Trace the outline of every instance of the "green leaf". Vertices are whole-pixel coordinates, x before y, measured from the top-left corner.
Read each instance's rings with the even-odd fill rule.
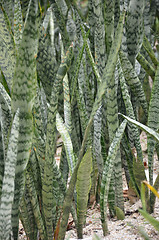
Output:
[[[155,66],[157,66],[159,62],[156,57],[151,45],[148,40],[146,36],[144,34],[143,42],[143,46],[149,55],[151,59]]]
[[[6,154],[6,152],[8,141],[8,139],[7,139],[9,131],[11,124],[12,119],[11,106],[11,101],[10,97],[6,91],[1,83],[0,84],[0,99],[1,121],[1,129],[3,137],[4,145],[5,143],[4,148]]]
[[[135,179],[136,182],[139,189],[141,189],[141,182],[144,180],[146,180],[145,168],[144,167],[143,162],[139,159],[136,160],[134,157],[133,162],[133,171]]]
[[[8,146],[7,153],[5,161],[4,175],[3,180],[2,191],[0,203],[0,238],[5,239],[9,239],[11,235],[11,229],[12,231],[11,224],[11,216],[12,206],[14,195],[14,188],[15,170],[17,158],[18,143],[19,127],[19,111],[18,109],[14,117],[14,119],[12,125]]]
[[[144,32],[143,23],[143,15],[145,4],[145,0],[139,0],[141,1],[135,0],[130,0],[129,5],[127,12],[126,25],[127,44],[128,52],[128,57],[133,66],[135,66],[135,58],[139,51],[142,44],[143,36],[143,30]]]
[[[143,210],[139,209],[139,211],[148,222],[158,231],[159,231],[159,221],[158,221],[149,214]]]
[[[59,113],[57,113],[56,116],[56,125],[57,129],[61,135],[65,148],[66,153],[67,157],[68,165],[69,165],[70,175],[72,175],[73,169],[74,171],[75,163],[75,159],[72,143],[68,130],[64,124],[62,119]]]
[[[15,53],[13,35],[12,37],[11,29],[8,28],[5,17],[4,13],[0,7],[0,10],[0,49],[0,53],[1,51],[0,58],[0,67],[3,73],[5,78],[8,85],[9,90],[11,91],[12,85],[12,80],[14,75],[15,65]]]
[[[152,65],[148,62],[142,54],[138,53],[137,57],[136,58],[137,60],[147,73],[150,77],[151,76],[152,79],[154,79],[155,75],[155,70]]]
[[[124,213],[119,207],[115,206],[116,214],[118,220],[124,220],[125,218],[125,214]]]
[[[120,51],[119,56],[120,56],[121,64],[125,79],[127,83],[130,87],[134,95],[135,96],[136,96],[140,103],[144,111],[146,117],[147,119],[148,113],[147,107],[148,109],[146,98],[142,87],[141,82],[137,76],[137,75],[132,65],[126,56],[122,51]]]
[[[44,223],[41,215],[39,202],[34,183],[33,174],[29,165],[26,172],[26,185],[28,189],[29,194],[31,203],[32,205],[34,215],[36,222],[40,235],[41,239],[44,240],[46,239],[46,235]]]
[[[122,95],[124,102],[126,110],[127,115],[133,119],[135,120],[135,116],[133,108],[130,97],[127,85],[125,81],[125,80],[122,69],[120,64],[120,60],[119,59],[118,69],[120,82],[120,86],[122,91]],[[138,156],[138,157],[141,161],[143,158],[141,146],[140,141],[140,136],[139,131],[137,127],[133,125],[128,125],[128,129],[130,133],[129,135],[133,137],[132,141],[134,141]]]
[[[64,239],[65,231],[66,231],[69,214],[71,206],[70,199],[74,198],[73,197],[74,189],[76,182],[76,177],[79,165],[80,165],[81,160],[82,160],[86,142],[89,135],[89,132],[91,128],[94,116],[101,103],[102,98],[107,88],[106,81],[104,81],[105,78],[111,79],[112,76],[114,72],[115,66],[117,59],[117,55],[120,47],[121,41],[122,36],[123,24],[125,14],[124,12],[119,21],[118,27],[116,33],[114,41],[111,48],[106,68],[105,69],[103,76],[103,82],[100,86],[97,95],[88,124],[84,134],[83,140],[81,148],[79,152],[78,160],[75,168],[71,178],[69,188],[67,192],[66,193],[65,199],[63,207],[63,214],[61,222],[59,235],[58,239]]]
[[[51,97],[50,106],[48,110],[48,114],[47,131],[46,136],[47,142],[46,140],[45,159],[44,174],[43,183],[42,194],[44,206],[45,222],[46,223],[47,235],[48,239],[52,239],[52,219],[53,197],[53,190],[52,186],[53,182],[54,181],[59,184],[61,192],[65,193],[66,189],[65,183],[64,182],[61,176],[61,174],[56,164],[54,157],[53,152],[55,148],[55,144],[56,124],[56,116],[58,103],[58,99],[61,85],[62,85],[62,81],[64,77],[70,66],[73,55],[73,43],[72,43],[69,48],[65,56],[62,61],[60,66],[57,72],[52,91]]]
[[[28,190],[25,185],[25,188],[23,196],[21,200],[20,207],[20,219],[24,228],[24,230],[28,238],[31,239],[36,240],[37,238],[37,231],[38,231],[33,212],[32,206],[29,195]]]
[[[15,73],[13,81],[12,96],[12,108],[13,114],[18,107],[20,110],[20,125],[18,145],[18,152],[16,169],[15,184],[15,193],[13,206],[12,213],[12,222],[13,232],[14,238],[17,238],[18,232],[19,212],[19,208],[20,200],[23,194],[24,188],[24,182],[25,178],[24,173],[28,161],[32,143],[32,107],[34,103],[34,99],[36,94],[36,71],[35,60],[37,54],[38,40],[38,20],[37,16],[38,12],[38,0],[31,0],[30,2],[27,20],[25,26],[22,39],[20,43],[17,59]]]
[[[110,146],[107,159],[105,163],[104,169],[103,171],[101,187],[100,200],[101,218],[103,230],[103,233],[105,236],[108,230],[106,221],[107,217],[106,218],[107,210],[107,202],[108,198],[109,186],[113,169],[114,163],[117,153],[120,143],[121,139],[125,129],[127,123],[128,122],[124,120],[118,129]]]
[[[31,0],[31,3],[27,20],[23,33],[22,39],[20,43],[17,60],[16,65],[15,73],[13,81],[12,94],[12,108],[14,113],[18,107],[20,110],[24,110],[26,112],[31,112],[34,100],[36,93],[36,70],[35,61],[37,56],[38,38],[38,24],[37,19],[38,9],[38,5],[37,0]]]
[[[151,97],[149,106],[148,123],[148,127],[156,131],[159,129],[159,106],[158,101],[156,101],[159,97],[159,64],[157,67],[154,81],[151,93]],[[150,136],[149,135],[147,140],[148,148],[148,158],[149,176],[150,184],[153,185],[153,168],[154,158],[155,140]]]
[[[14,3],[14,39],[16,46],[17,50],[19,47],[20,43],[22,39],[23,27],[24,29],[22,15],[20,0],[15,0]]]
[[[4,147],[4,143],[2,133],[1,124],[2,126],[1,122],[0,120],[0,198],[1,200],[2,188],[4,173],[4,166],[5,158]],[[1,108],[0,110],[1,112]]]
[[[76,190],[77,192],[77,213],[78,225],[77,232],[78,238],[82,238],[83,234],[83,230],[84,218],[86,213],[88,200],[88,196],[91,186],[91,179],[92,161],[92,157],[91,148],[89,148],[83,158],[80,164],[77,174]]]
[[[157,142],[159,142],[159,134],[157,132],[141,123],[139,123],[139,122],[128,117],[124,115],[119,113],[121,115],[130,122],[134,124],[147,133],[151,136],[154,137]]]

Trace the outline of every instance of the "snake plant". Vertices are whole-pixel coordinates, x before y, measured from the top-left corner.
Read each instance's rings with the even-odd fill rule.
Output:
[[[137,173],[133,172],[133,157],[132,148],[136,147],[137,155],[142,166],[142,152],[139,137],[139,131],[133,124],[138,118],[138,109],[142,108],[149,127],[138,124],[148,131],[158,139],[158,125],[153,122],[155,118],[158,124],[158,117],[157,104],[155,100],[158,96],[158,60],[153,50],[153,39],[149,31],[154,28],[155,10],[152,1],[136,1],[130,0],[120,1],[116,0],[98,1],[90,0],[86,1],[85,14],[80,8],[80,1],[53,0],[49,1],[28,0],[24,1],[16,0],[5,1],[1,0],[0,5],[0,124],[0,219],[1,239],[18,239],[19,217],[29,239],[35,239],[52,240],[54,235],[59,239],[64,239],[68,221],[69,213],[71,213],[77,229],[78,237],[82,238],[82,231],[89,195],[96,200],[96,191],[100,197],[101,218],[104,236],[107,232],[107,201],[111,216],[124,210],[122,187],[122,163],[125,167],[125,171],[140,193],[137,180]],[[154,80],[150,102],[147,103],[143,86],[146,73]],[[150,178],[152,182],[154,141],[150,137],[148,141]],[[60,167],[57,166],[55,158],[56,142],[58,133],[62,139],[62,150],[60,158]],[[127,116],[127,120],[132,122],[126,126],[126,119],[123,123],[118,111]],[[126,165],[123,164],[121,156],[124,151],[125,157]],[[155,203],[152,197],[150,203]],[[96,185],[100,186],[98,192]],[[154,6],[158,6],[156,1]]]

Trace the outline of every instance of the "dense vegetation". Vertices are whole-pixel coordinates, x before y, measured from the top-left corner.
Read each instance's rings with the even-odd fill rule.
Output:
[[[101,219],[104,236],[108,233],[107,222],[107,204],[111,217],[123,218],[124,212],[124,205],[122,179],[122,168],[124,168],[127,183],[142,200],[143,206],[142,214],[154,224],[154,221],[147,212],[152,213],[154,209],[156,190],[159,186],[159,176],[153,183],[153,157],[155,149],[159,155],[159,108],[158,104],[159,94],[159,72],[158,49],[159,27],[158,19],[159,1],[155,0],[146,1],[142,0],[98,0],[78,1],[60,0],[54,1],[22,0],[0,0],[0,149],[0,240],[18,239],[19,218],[21,220],[28,238],[32,240],[37,239],[45,240],[64,239],[68,221],[69,213],[71,213],[76,226],[78,238],[82,238],[82,233],[88,201],[95,200],[100,203]],[[140,138],[140,132],[139,127],[148,133],[148,155],[149,181],[153,188],[146,182]],[[54,157],[58,133],[62,137],[63,143],[59,168]],[[145,184],[153,191],[149,192],[144,188]],[[155,226],[159,224],[155,220]]]

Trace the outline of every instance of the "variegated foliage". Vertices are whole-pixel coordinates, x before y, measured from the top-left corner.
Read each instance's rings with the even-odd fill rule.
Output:
[[[133,171],[133,154],[132,149],[136,149],[138,159],[141,166],[143,161],[139,132],[136,126],[131,123],[126,126],[118,112],[126,115],[134,121],[138,119],[138,109],[142,110],[145,121],[152,130],[158,131],[158,110],[156,98],[158,98],[158,60],[152,48],[158,32],[154,27],[155,15],[158,4],[151,6],[153,1],[115,0],[98,1],[90,0],[86,1],[88,14],[83,14],[79,1],[54,0],[48,1],[28,0],[24,1],[16,0],[5,1],[1,0],[0,5],[0,136],[0,216],[2,220],[0,224],[0,239],[18,238],[18,226],[20,217],[28,238],[34,240],[39,234],[41,239],[52,240],[53,236],[57,239],[64,239],[70,211],[77,227],[78,237],[82,238],[82,231],[88,200],[88,194],[95,199],[97,191],[100,196],[101,218],[104,236],[107,232],[107,201],[111,217],[116,214],[115,208],[124,212],[124,207],[122,187],[122,164],[124,165],[127,179],[131,179],[139,194],[140,190],[137,175]],[[156,146],[154,140],[149,137],[148,144],[150,182],[152,182],[153,166],[153,153]],[[58,167],[55,160],[56,141],[59,132],[63,143],[60,161],[60,167]],[[149,76],[154,80],[150,103],[144,91],[144,84],[147,80]],[[96,188],[96,180],[100,186],[100,193]],[[121,154],[125,156],[124,162],[122,162]],[[150,202],[154,203],[153,197],[150,197]],[[151,34],[151,29],[157,32]],[[123,144],[120,150],[120,140]]]

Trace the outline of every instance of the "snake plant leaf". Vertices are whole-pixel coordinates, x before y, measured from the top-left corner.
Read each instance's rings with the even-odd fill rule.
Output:
[[[137,159],[133,159],[133,171],[135,179],[135,183],[136,182],[139,189],[141,189],[141,182],[145,180],[146,180],[145,167],[144,169],[143,161],[142,163],[139,159],[135,160]]]
[[[97,67],[99,70],[99,74],[102,76],[106,63],[107,59],[106,52],[105,35],[108,35],[106,34],[105,33],[105,28],[103,12],[103,7],[104,3],[102,4],[100,0],[93,2],[94,6],[93,11],[94,9],[94,13],[96,20],[95,30],[94,37],[94,44],[95,60]]]
[[[54,157],[53,152],[55,148],[55,144],[56,122],[56,115],[57,111],[58,99],[60,88],[62,85],[62,81],[66,73],[70,66],[73,54],[73,43],[72,43],[67,52],[61,63],[61,64],[57,72],[51,96],[50,105],[48,112],[47,131],[46,136],[47,142],[46,140],[45,159],[44,173],[43,184],[42,194],[43,198],[46,229],[48,239],[52,239],[52,219],[53,197],[53,188],[52,190],[53,176],[55,180],[59,184],[61,192],[65,193],[66,187],[64,182],[61,176],[61,174],[56,164]]]
[[[124,220],[125,218],[125,214],[124,213],[119,207],[115,206],[116,214],[118,220]]]
[[[2,188],[4,173],[4,167],[5,157],[4,148],[4,144],[2,132],[1,125],[2,125],[1,122],[0,120],[0,198],[1,200]],[[0,110],[1,112],[1,108]]]
[[[10,27],[8,27],[6,22],[4,10],[3,12],[1,7],[0,9],[0,43],[1,41],[0,48],[0,53],[1,51],[0,60],[0,67],[3,73],[7,83],[7,88],[11,91],[12,84],[12,80],[14,75],[15,65],[15,51],[14,42]]]
[[[20,110],[20,125],[18,147],[18,152],[16,169],[15,180],[15,193],[13,206],[12,211],[12,220],[13,234],[15,238],[17,238],[18,232],[18,222],[19,208],[20,200],[23,194],[24,188],[24,182],[25,178],[24,173],[29,157],[32,143],[32,108],[34,100],[36,93],[36,72],[35,59],[37,55],[38,39],[38,20],[37,16],[38,12],[38,4],[37,0],[30,1],[30,6],[27,19],[23,33],[22,39],[20,43],[17,59],[15,73],[13,81],[12,96],[12,108],[13,114],[18,107]]]
[[[23,23],[22,14],[21,5],[19,0],[15,0],[14,3],[14,39],[16,46],[17,50],[19,48],[19,44],[20,44],[22,38],[23,28],[24,28]]]
[[[65,47],[67,48],[69,45],[70,44],[69,37],[67,30],[66,31],[65,17],[62,12],[61,7],[62,6],[59,6],[55,0],[51,0],[53,12],[56,18],[57,23],[60,29],[60,34],[61,32],[63,42]]]
[[[102,177],[103,167],[103,161],[101,149],[102,148],[101,143],[101,130],[102,126],[101,123],[102,125],[101,121],[102,123],[101,114],[101,108],[99,108],[96,113],[94,117],[94,138],[93,142],[94,146],[94,150],[96,157],[97,164],[99,173]]]
[[[159,116],[158,101],[156,101],[159,97],[159,66],[157,66],[155,77],[151,93],[151,97],[149,106],[148,123],[148,127],[156,131],[158,131],[159,127]],[[148,144],[148,160],[149,174],[150,184],[153,185],[153,160],[154,150],[156,142],[155,141],[152,137],[148,136],[147,142]]]
[[[11,106],[11,101],[10,97],[6,91],[1,83],[0,84],[0,102],[1,112],[0,117],[2,122],[1,123],[1,128],[3,135],[3,139],[5,146],[5,154],[6,152],[7,145],[8,143],[8,138],[7,140],[8,135],[8,131],[9,131],[12,119]]]
[[[144,112],[147,119],[148,114],[147,107],[147,103],[144,92],[142,87],[141,82],[137,76],[137,75],[132,65],[126,56],[121,50],[119,53],[121,64],[125,79],[127,83],[130,87],[131,88],[133,93],[138,99],[144,111]]]
[[[145,4],[145,0],[139,0],[141,1],[134,0],[130,0],[128,9],[127,13],[126,24],[127,45],[128,53],[128,57],[133,66],[135,66],[135,58],[139,51],[142,43],[143,37],[143,15]]]
[[[36,0],[32,0],[31,3],[27,20],[24,31],[23,30],[23,35],[19,48],[18,56],[16,66],[15,73],[13,81],[12,96],[12,106],[13,112],[15,112],[17,108],[23,109],[27,112],[31,112],[33,104],[34,99],[36,94],[36,76],[35,72],[36,70],[35,65],[35,61],[37,56],[38,38],[38,25],[37,18],[38,8],[38,4]]]
[[[72,127],[71,112],[70,95],[69,85],[68,76],[68,75],[66,74],[63,80],[63,84],[64,98],[64,113],[65,125],[68,130],[68,131],[71,137],[72,130]]]
[[[88,41],[84,32],[84,30],[82,26],[81,25],[81,30],[84,41],[84,42],[88,56],[93,70],[96,77],[99,83],[101,80],[100,75],[99,75],[97,67],[94,60],[89,46]],[[88,33],[87,34],[88,36]]]
[[[159,62],[158,61],[153,50],[151,45],[146,36],[144,34],[143,42],[143,46],[149,55],[151,59],[155,66],[157,66]]]
[[[136,58],[137,60],[140,64],[145,70],[150,77],[151,75],[151,77],[154,81],[155,73],[155,69],[153,67],[145,58],[141,53],[138,53],[137,57]]]
[[[128,116],[132,118],[133,119],[135,119],[135,116],[133,108],[130,97],[127,86],[125,80],[120,63],[120,59],[119,61],[118,68],[120,81],[120,85],[122,92],[122,94],[126,110]],[[138,156],[138,157],[142,162],[143,158],[142,151],[140,141],[140,136],[139,131],[137,127],[133,125],[131,125],[130,128],[130,135],[134,136],[133,137],[133,138],[137,152]]]
[[[39,42],[38,52],[37,59],[37,68],[38,78],[40,82],[41,82],[46,95],[47,101],[50,102],[51,93],[55,76],[57,72],[58,65],[55,58],[54,40],[54,36],[52,36],[54,29],[53,30],[54,23],[52,13],[52,9],[49,8],[47,11],[47,14],[45,18],[43,22],[43,25],[41,31],[41,36]],[[47,16],[48,19],[46,19]]]
[[[28,190],[25,185],[25,188],[23,196],[20,203],[20,219],[24,228],[24,230],[28,238],[31,239],[36,240],[37,238],[37,231],[38,231],[34,215],[32,206],[29,195]]]
[[[58,112],[56,115],[56,125],[57,129],[61,135],[65,148],[66,153],[67,157],[68,165],[69,165],[70,175],[72,175],[73,169],[74,171],[75,163],[75,158],[73,148],[72,142],[69,134],[68,130],[64,124],[62,118]]]
[[[103,171],[101,187],[100,198],[100,199],[101,219],[103,231],[104,236],[105,236],[108,230],[106,217],[107,211],[107,202],[108,198],[109,186],[113,169],[114,163],[120,143],[122,137],[127,123],[128,122],[124,120],[121,124],[118,129],[110,146],[107,159],[105,163],[105,165]]]
[[[112,44],[112,43],[114,36],[114,10],[115,0],[107,0],[104,5],[104,16],[106,32],[106,51],[108,55]]]
[[[46,239],[46,235],[44,223],[41,215],[40,210],[38,199],[35,187],[33,177],[33,173],[29,167],[29,165],[26,172],[26,185],[28,189],[29,194],[31,203],[32,205],[34,215],[36,222],[40,235],[41,239],[44,240]]]
[[[139,127],[139,128],[147,133],[151,136],[158,142],[159,142],[159,134],[155,131],[152,129],[141,123],[126,116],[122,114],[119,114],[122,116],[127,120],[132,123]]]
[[[27,11],[28,10],[28,6],[30,2],[30,0],[23,0],[21,3],[22,14],[25,21],[26,17]]]
[[[123,23],[125,15],[125,13],[124,11],[119,20],[119,21],[115,36],[114,40],[111,47],[107,63],[104,71],[102,76],[102,80],[97,93],[96,99],[94,103],[90,119],[94,117],[95,114],[101,103],[102,98],[106,91],[107,87],[107,81],[111,80],[113,76],[117,59],[119,48],[120,50],[121,38],[122,40]],[[105,80],[105,79],[110,79],[106,81]],[[98,73],[97,75],[99,75]]]
[[[84,217],[86,213],[88,200],[88,196],[91,186],[91,177],[92,163],[92,159],[91,148],[89,148],[83,158],[80,164],[77,174],[76,190],[77,192],[77,213],[78,225],[77,232],[78,238],[80,238],[81,239],[83,235],[83,231]]]
[[[79,166],[83,156],[83,154],[85,147],[86,142],[89,135],[89,132],[91,128],[94,116],[101,103],[102,98],[105,92],[107,87],[105,82],[107,82],[103,80],[103,84],[100,85],[98,93],[94,104],[93,107],[91,115],[89,119],[87,127],[85,131],[81,148],[79,152],[78,161],[75,168],[70,181],[70,186],[66,194],[63,207],[63,216],[61,222],[60,230],[58,239],[64,239],[65,232],[67,227],[67,223],[69,214],[69,210],[71,206],[69,202],[71,198],[72,199],[76,182],[76,177],[78,169]],[[111,78],[114,72],[115,66],[117,60],[117,56],[120,46],[122,36],[123,24],[125,13],[123,13],[120,18],[115,37],[114,41],[111,48],[106,68],[103,74],[103,79],[107,78]]]
[[[3,180],[2,191],[0,203],[0,238],[5,239],[9,239],[11,235],[12,230],[11,223],[11,216],[12,206],[14,195],[14,186],[15,170],[17,158],[18,143],[19,127],[19,111],[18,109],[14,117],[10,134],[8,146],[7,153],[5,161],[4,175]]]
[[[159,231],[159,221],[157,220],[145,211],[140,209],[139,210],[139,211],[146,220],[158,231]]]
[[[5,11],[9,21],[10,26],[14,25],[13,24],[13,19],[14,9],[13,11],[14,7],[14,1],[12,0],[4,1],[6,0],[1,0],[2,7],[3,7]]]
[[[151,196],[151,207],[149,203],[149,205],[148,208],[149,206],[148,210],[150,214],[152,211],[153,213],[154,209],[155,204],[156,196],[157,195],[153,194]],[[157,192],[159,188],[159,175],[158,175],[154,183],[153,187]]]
[[[143,181],[143,182],[154,194],[154,196],[155,194],[157,198],[158,197],[159,199],[159,194],[154,187],[150,185],[147,181]]]

